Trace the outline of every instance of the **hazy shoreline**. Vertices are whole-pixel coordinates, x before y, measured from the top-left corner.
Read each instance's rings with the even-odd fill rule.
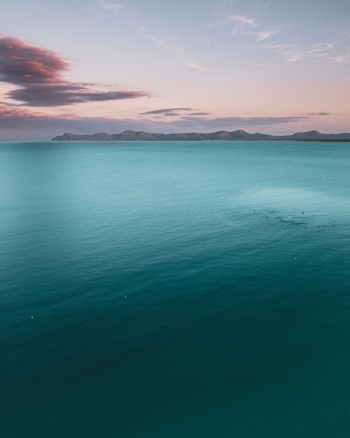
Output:
[[[242,130],[231,131],[219,131],[211,133],[182,133],[174,134],[150,133],[143,131],[138,131],[128,130],[118,134],[109,134],[104,132],[100,132],[92,135],[84,134],[80,135],[71,133],[65,133],[61,136],[54,137],[51,141],[142,141],[239,141],[290,141],[323,142],[350,142],[350,133],[332,134],[322,134],[317,131],[300,132],[290,135],[273,135],[258,133],[251,134]]]

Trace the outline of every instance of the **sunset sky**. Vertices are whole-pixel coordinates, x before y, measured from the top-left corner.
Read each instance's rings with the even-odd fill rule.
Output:
[[[208,0],[182,0],[172,1],[150,0],[129,0],[123,3],[77,0],[2,0],[0,18],[0,140],[35,139],[45,140],[68,131],[79,134],[103,131],[117,133],[130,129],[154,132],[207,132],[242,129],[252,132],[279,134],[317,129],[324,133],[350,132],[350,0]]]

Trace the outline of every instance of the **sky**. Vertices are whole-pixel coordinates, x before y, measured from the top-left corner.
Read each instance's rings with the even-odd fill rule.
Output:
[[[46,140],[63,133],[90,134],[102,131],[114,134],[129,129],[163,133],[233,131],[238,129],[273,134],[288,134],[315,129],[323,133],[350,132],[350,4],[349,0],[145,0],[131,0],[116,2],[97,0],[1,0],[0,29],[0,140]]]

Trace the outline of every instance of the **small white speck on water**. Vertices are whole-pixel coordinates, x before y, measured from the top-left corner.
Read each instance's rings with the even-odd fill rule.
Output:
[[[33,316],[31,316],[31,319],[33,319]]]
[[[126,299],[126,296],[125,297]]]

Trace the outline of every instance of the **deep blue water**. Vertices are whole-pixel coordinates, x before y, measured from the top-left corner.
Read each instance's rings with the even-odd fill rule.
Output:
[[[350,437],[350,145],[345,143],[235,142],[170,143],[0,143],[0,438],[94,437],[149,438],[296,438]]]

